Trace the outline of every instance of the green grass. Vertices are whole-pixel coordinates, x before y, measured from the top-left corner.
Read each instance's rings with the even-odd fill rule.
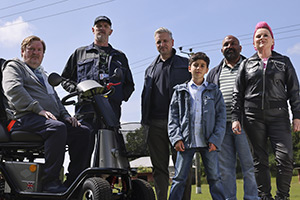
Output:
[[[197,200],[201,199],[206,200],[212,200],[211,196],[210,196],[208,184],[202,184],[201,187],[201,194],[196,194],[196,187],[194,184],[192,187],[192,191],[191,200]],[[295,200],[300,199],[300,184],[298,181],[298,177],[294,175],[291,184],[290,198],[291,200]],[[238,179],[237,182],[237,198],[238,200],[242,200],[243,198],[243,181],[242,179]],[[273,196],[275,196],[276,188],[276,179],[274,178],[272,178],[272,192]]]

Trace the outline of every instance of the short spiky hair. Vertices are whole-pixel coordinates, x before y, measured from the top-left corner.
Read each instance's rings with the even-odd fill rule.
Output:
[[[209,57],[204,53],[202,52],[198,52],[193,54],[192,54],[189,60],[189,65],[191,66],[193,62],[197,61],[198,60],[204,60],[206,63],[208,68],[209,66],[210,61]]]
[[[45,53],[46,47],[45,42],[38,37],[33,35],[31,36],[29,36],[24,39],[21,44],[21,51],[24,51],[27,45],[28,47],[29,43],[30,45],[32,41],[40,41],[42,43],[43,47],[43,53]]]
[[[159,28],[155,31],[154,36],[157,34],[166,33],[168,33],[171,39],[173,39],[172,32],[166,28],[165,27],[161,27]]]

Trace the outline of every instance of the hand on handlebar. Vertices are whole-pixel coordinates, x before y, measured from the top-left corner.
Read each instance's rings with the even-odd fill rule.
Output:
[[[38,113],[38,114],[47,118],[48,119],[50,119],[57,120],[57,119],[51,112],[44,110],[43,110]]]

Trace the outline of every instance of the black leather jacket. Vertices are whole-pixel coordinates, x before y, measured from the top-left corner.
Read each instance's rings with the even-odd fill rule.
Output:
[[[244,108],[256,108],[261,110],[275,108],[288,108],[287,101],[289,100],[293,116],[293,119],[300,119],[300,107],[299,84],[295,70],[289,58],[272,50],[272,54],[268,61],[266,68],[264,68],[263,62],[256,53],[251,57],[243,61],[240,66],[233,94],[233,104],[232,119],[240,121],[242,112]]]

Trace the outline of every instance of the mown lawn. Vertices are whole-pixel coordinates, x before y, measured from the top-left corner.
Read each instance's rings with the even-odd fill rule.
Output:
[[[194,184],[192,187],[192,196],[191,200],[212,200],[211,195],[210,197],[209,189],[207,184],[202,184],[201,187],[201,194],[196,194],[196,187]],[[300,200],[300,184],[298,181],[298,177],[294,175],[291,184],[290,200]],[[237,199],[239,200],[243,200],[243,181],[242,179],[238,179],[237,182]],[[276,188],[275,178],[272,178],[272,192],[273,196],[275,196]]]

